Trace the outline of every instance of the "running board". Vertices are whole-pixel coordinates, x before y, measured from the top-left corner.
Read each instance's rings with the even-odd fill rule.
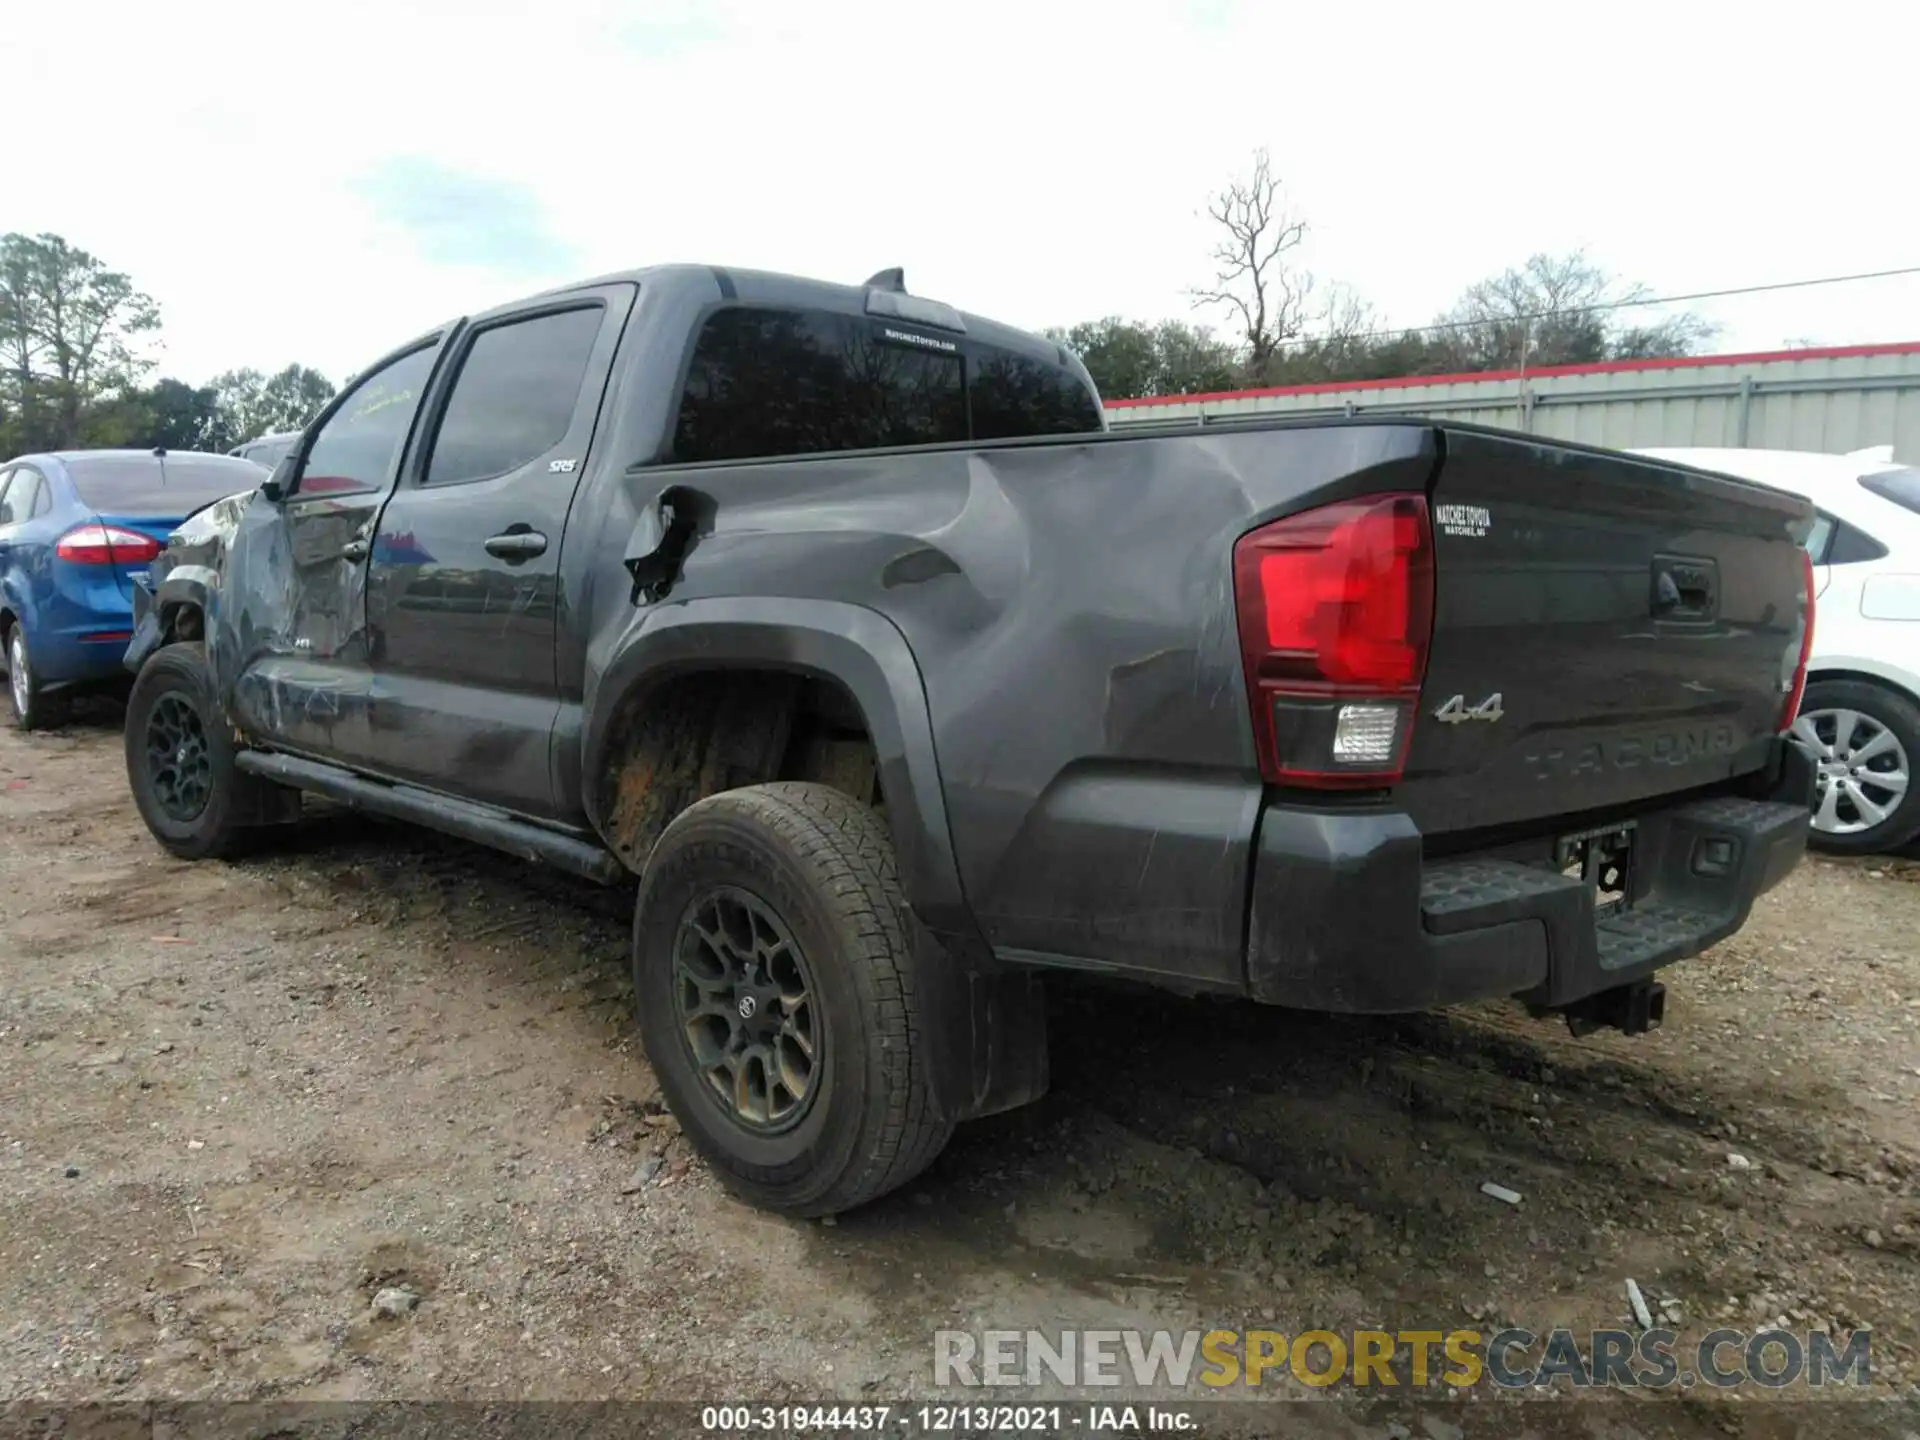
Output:
[[[277,753],[243,749],[234,756],[237,767],[248,774],[382,815],[402,819],[609,885],[627,878],[629,872],[615,856],[599,846],[519,820],[501,811],[413,786],[372,780],[338,767]]]

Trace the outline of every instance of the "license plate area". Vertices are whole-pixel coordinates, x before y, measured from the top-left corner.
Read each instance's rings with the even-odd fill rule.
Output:
[[[1596,911],[1624,911],[1632,906],[1635,823],[1627,822],[1620,825],[1581,832],[1559,838],[1555,845],[1555,865],[1562,873],[1587,885]]]

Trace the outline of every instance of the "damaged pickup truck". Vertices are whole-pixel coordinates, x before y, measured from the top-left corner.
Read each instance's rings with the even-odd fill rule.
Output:
[[[1637,1032],[1661,1020],[1659,971],[1730,934],[1803,854],[1814,771],[1780,735],[1796,709],[1812,616],[1806,501],[1718,474],[1517,435],[1407,419],[1241,423],[1111,434],[1084,367],[1055,345],[908,293],[897,270],[852,287],[711,267],[664,267],[595,280],[444,325],[373,364],[318,417],[260,490],[216,503],[176,531],[139,598],[124,746],[134,798],[153,835],[177,856],[226,855],[318,794],[615,883],[639,877],[632,955],[640,1033],[664,1094],[691,1140],[736,1190],[786,1213],[824,1215],[889,1192],[928,1166],[958,1122],[1034,1100],[1048,1083],[1042,977],[1062,969],[1323,1012],[1402,1012],[1489,996]]]

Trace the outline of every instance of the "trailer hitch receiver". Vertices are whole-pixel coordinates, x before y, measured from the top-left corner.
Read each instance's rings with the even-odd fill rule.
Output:
[[[1644,1034],[1659,1027],[1664,1020],[1665,986],[1657,982],[1643,980],[1601,991],[1566,1006],[1561,1010],[1574,1037],[1583,1037],[1603,1028],[1613,1028],[1630,1035]]]

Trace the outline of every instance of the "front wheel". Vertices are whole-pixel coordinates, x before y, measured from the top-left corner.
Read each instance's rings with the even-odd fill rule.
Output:
[[[157,651],[142,666],[128,699],[123,740],[130,787],[139,812],[153,836],[170,852],[187,860],[229,855],[238,847],[258,806],[256,792],[263,783],[237,770],[232,735],[215,700],[204,652],[198,643],[173,643]]]
[[[1920,709],[1904,696],[1868,681],[1835,680],[1810,683],[1790,735],[1815,761],[1818,779],[1810,843],[1817,849],[1834,854],[1861,855],[1899,848],[1920,832],[1920,788],[1912,784],[1912,766],[1920,757]]]
[[[764,1208],[801,1216],[827,1215],[856,1206],[903,1185],[930,1164],[952,1133],[934,1114],[910,949],[911,936],[889,836],[872,810],[823,785],[776,783],[723,792],[690,806],[667,827],[650,858],[637,903],[632,958],[642,1041],[666,1100],[691,1142],[734,1191]]]

